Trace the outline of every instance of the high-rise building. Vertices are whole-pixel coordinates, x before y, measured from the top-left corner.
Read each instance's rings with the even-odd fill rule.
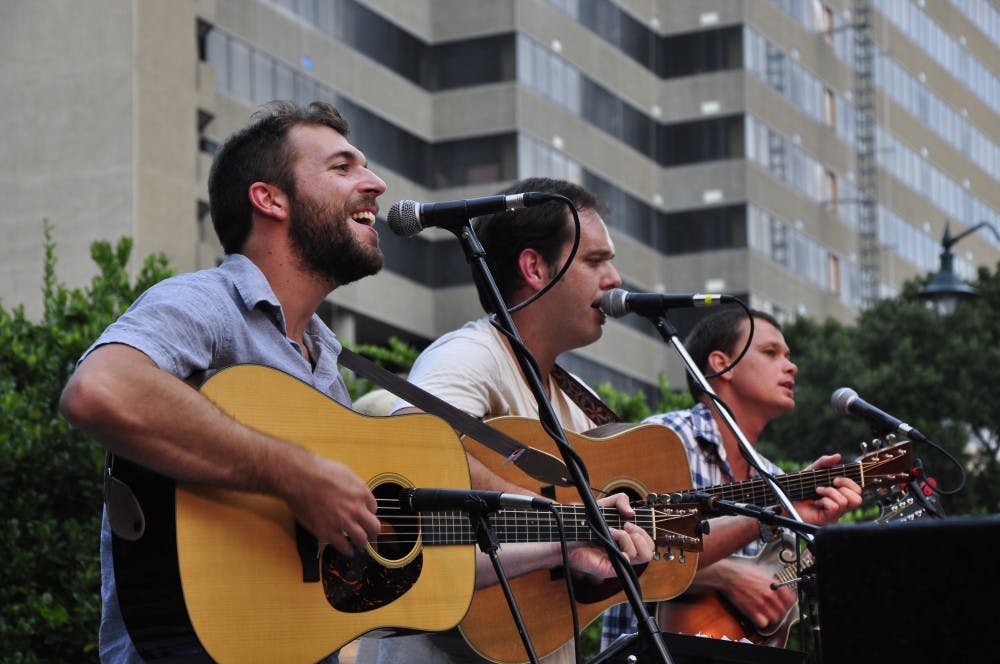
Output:
[[[783,319],[799,314],[848,321],[876,299],[895,295],[904,280],[936,270],[945,225],[955,234],[983,221],[1000,226],[1000,8],[987,0],[178,0],[90,0],[84,4],[47,0],[14,0],[0,23],[0,113],[8,132],[0,147],[0,184],[5,242],[0,244],[0,300],[6,307],[24,302],[29,313],[40,311],[43,218],[54,227],[60,279],[81,287],[95,270],[87,249],[93,240],[133,236],[136,259],[163,250],[180,271],[213,265],[221,256],[207,212],[206,179],[214,148],[262,103],[277,98],[332,100],[352,122],[352,138],[389,186],[382,214],[397,200],[433,201],[489,195],[517,178],[539,175],[573,179],[609,201],[619,269],[630,291],[728,292]],[[382,274],[334,292],[325,313],[342,338],[378,344],[393,334],[420,344],[480,313],[469,267],[458,241],[445,230],[401,239],[379,224],[388,262]],[[628,390],[655,386],[659,372],[682,385],[680,362],[646,319],[609,320],[603,340],[564,362],[592,382],[607,379]],[[969,235],[956,249],[956,272],[965,279],[1000,259],[1000,238],[987,230]],[[683,330],[693,312],[676,311],[670,317]]]

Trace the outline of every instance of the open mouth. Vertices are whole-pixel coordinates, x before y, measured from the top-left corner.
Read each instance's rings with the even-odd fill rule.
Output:
[[[358,211],[351,214],[351,219],[359,223],[369,226],[374,226],[376,221],[376,216],[374,212],[368,211]]]
[[[606,320],[607,316],[600,306],[602,300],[597,300],[592,303],[591,307],[596,310],[600,315],[602,325]]]

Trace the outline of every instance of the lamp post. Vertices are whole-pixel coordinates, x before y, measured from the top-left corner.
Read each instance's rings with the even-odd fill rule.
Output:
[[[978,296],[978,290],[960,280],[954,272],[953,267],[954,256],[950,248],[961,239],[983,227],[989,228],[1000,240],[1000,234],[991,223],[983,221],[953,237],[950,233],[950,227],[947,223],[941,243],[942,249],[940,256],[940,269],[924,287],[918,292],[917,296],[933,304],[940,315],[947,316],[954,313],[960,300],[972,298]]]

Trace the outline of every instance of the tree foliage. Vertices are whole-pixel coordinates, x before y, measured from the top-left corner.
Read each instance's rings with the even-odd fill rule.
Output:
[[[1000,305],[1000,265],[993,272],[981,267],[975,285],[981,296],[963,303],[953,317],[942,317],[914,297],[922,283],[907,282],[900,297],[882,301],[862,313],[855,325],[801,319],[784,329],[799,371],[796,381],[796,410],[774,422],[766,432],[762,450],[794,451],[796,459],[805,460],[837,450],[849,458],[858,453],[858,443],[885,433],[858,419],[837,414],[830,405],[830,394],[841,385],[854,388],[862,398],[915,427],[948,453],[914,442],[915,454],[944,491],[958,489],[963,478],[951,456],[967,470],[966,484],[958,494],[941,499],[949,514],[996,513],[1000,507],[1000,479],[998,475],[998,434],[1000,430],[1000,406],[997,402],[995,373],[1000,357],[1000,318],[995,313]]]
[[[607,381],[598,384],[593,388],[600,398],[617,414],[626,422],[640,422],[652,414],[688,408],[694,403],[688,391],[673,390],[664,374],[659,375],[659,400],[651,409],[647,396],[641,389],[632,394],[627,393],[614,387]]]
[[[5,661],[96,661],[96,637],[100,606],[98,541],[102,500],[101,474],[103,458],[102,450],[57,414],[59,394],[77,359],[107,325],[142,291],[170,273],[164,255],[148,257],[135,283],[130,283],[126,268],[133,242],[122,238],[114,248],[107,242],[94,242],[90,254],[100,270],[87,289],[68,290],[56,280],[56,260],[50,227],[46,222],[42,321],[27,320],[22,305],[9,310],[0,307],[0,456],[5,471],[0,475],[0,511],[4,536],[0,542],[0,556],[4,561],[0,578],[0,636]]]

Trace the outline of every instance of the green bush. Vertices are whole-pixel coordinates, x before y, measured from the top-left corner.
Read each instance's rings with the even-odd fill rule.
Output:
[[[60,417],[56,409],[61,389],[81,354],[99,334],[141,292],[170,273],[163,255],[148,257],[135,283],[131,285],[125,268],[132,250],[132,240],[122,238],[114,248],[107,242],[94,242],[90,252],[100,271],[86,290],[69,290],[55,280],[56,261],[50,226],[45,222],[44,313],[41,322],[28,321],[21,306],[8,310],[0,306],[0,456],[4,470],[0,477],[2,526],[0,588],[0,639],[4,661],[97,661],[96,638],[100,609],[99,586],[99,536],[102,499],[102,449]]]

